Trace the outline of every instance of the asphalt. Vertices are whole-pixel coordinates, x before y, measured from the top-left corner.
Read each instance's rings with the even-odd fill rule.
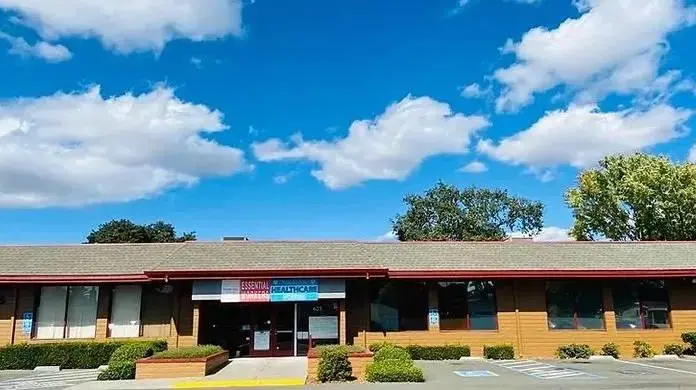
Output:
[[[522,389],[534,390],[557,389],[571,390],[576,389],[629,389],[633,390],[654,389],[696,389],[696,361],[687,360],[671,361],[632,360],[579,362],[551,360],[517,360],[504,362],[470,361],[415,362],[423,369],[426,376],[426,382],[419,384],[367,384],[345,383],[283,387],[263,387],[263,389],[328,389],[335,390],[378,389],[400,389],[409,388],[429,390],[442,390],[459,388],[474,389],[498,389],[503,388],[507,390]],[[27,372],[0,372],[0,390],[4,390],[3,383],[14,378],[27,376]],[[106,389],[106,382],[87,382],[75,388]],[[166,389],[170,386],[156,386],[138,387],[135,381],[130,381],[128,388]],[[118,383],[111,382],[112,387]],[[218,387],[228,389],[233,387]]]

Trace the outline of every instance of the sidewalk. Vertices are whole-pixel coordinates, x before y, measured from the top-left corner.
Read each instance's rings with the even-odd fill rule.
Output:
[[[93,381],[70,387],[69,390],[96,390],[167,389],[204,388],[238,387],[297,386],[304,385],[307,374],[307,359],[302,357],[295,357],[291,358],[246,358],[232,359],[229,364],[216,373],[206,377],[161,379],[109,381]]]

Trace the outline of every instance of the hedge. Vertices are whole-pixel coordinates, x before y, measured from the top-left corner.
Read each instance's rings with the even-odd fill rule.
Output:
[[[566,344],[558,347],[556,351],[556,356],[560,359],[589,359],[590,356],[592,356],[593,352],[590,346],[586,344]]]
[[[651,345],[644,341],[638,340],[634,342],[634,352],[633,357],[638,358],[649,358],[654,357],[656,353]]]
[[[353,353],[363,353],[367,350],[361,346],[357,345],[345,345],[329,344],[327,345],[319,345],[312,348],[312,352],[317,353],[315,354],[321,355],[322,352],[326,350],[334,350],[338,349],[345,350],[348,354]]]
[[[514,359],[514,346],[507,344],[498,344],[496,345],[484,346],[483,351],[484,356],[486,359],[503,360],[507,360]]]
[[[142,341],[112,341],[108,342],[67,342],[36,344],[17,344],[0,347],[0,370],[19,369],[33,369],[38,366],[59,366],[63,369],[92,369],[108,363],[114,351],[125,344],[134,343],[142,343]],[[166,348],[166,340],[154,342],[157,346]]]
[[[681,356],[684,354],[684,350],[685,350],[684,346],[680,344],[666,344],[663,349],[664,354],[667,355],[674,355]]]
[[[683,342],[690,344],[692,349],[696,351],[696,331],[692,332],[688,332],[682,333],[681,337]]]
[[[368,365],[366,369],[366,380],[369,382],[424,382],[425,380],[423,372],[420,368],[415,367],[412,360],[396,359],[387,359],[381,361],[375,362]]]
[[[466,345],[450,344],[443,345],[435,345],[431,346],[415,345],[409,345],[401,348],[405,349],[409,354],[413,360],[457,360],[462,357],[466,357],[471,356],[470,347]],[[392,344],[386,343],[376,343],[369,346],[369,350],[375,353],[385,346],[393,346]]]
[[[153,359],[170,359],[193,358],[203,358],[217,353],[223,351],[222,347],[215,345],[199,345],[201,346],[186,347],[170,349],[156,354],[151,357]]]
[[[134,379],[136,370],[136,360],[152,356],[155,352],[160,352],[166,349],[166,342],[160,341],[134,341],[136,342],[127,343],[116,349],[110,358],[108,368],[98,375],[98,380],[115,380]]]
[[[616,344],[611,342],[603,345],[601,351],[602,355],[614,357],[616,359],[620,358],[620,353],[619,346]]]
[[[347,381],[353,379],[352,370],[352,366],[348,358],[348,351],[344,348],[337,347],[335,348],[326,348],[322,350],[318,367],[317,379],[322,382],[328,382]]]

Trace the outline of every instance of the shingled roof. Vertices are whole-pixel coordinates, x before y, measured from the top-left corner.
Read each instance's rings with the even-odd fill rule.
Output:
[[[613,272],[617,275],[637,273],[671,276],[696,276],[696,242],[589,243],[577,242],[419,242],[395,243],[297,241],[228,241],[224,242],[194,242],[163,244],[110,244],[42,246],[0,246],[0,281],[40,281],[70,276],[92,277],[106,281],[130,274],[133,278],[174,277],[183,278],[267,274],[281,275],[300,274],[347,276],[367,275],[401,277],[490,274],[511,277],[517,275],[540,276],[566,273],[591,276],[594,272]]]

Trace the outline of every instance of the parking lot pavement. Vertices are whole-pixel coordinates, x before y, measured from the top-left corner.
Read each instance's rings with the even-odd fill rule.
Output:
[[[460,387],[471,388],[547,389],[696,389],[696,363],[689,361],[611,361],[581,362],[550,360],[516,360],[512,361],[491,361],[423,362],[416,363],[425,371],[427,381],[422,387],[430,389],[440,389]]]

